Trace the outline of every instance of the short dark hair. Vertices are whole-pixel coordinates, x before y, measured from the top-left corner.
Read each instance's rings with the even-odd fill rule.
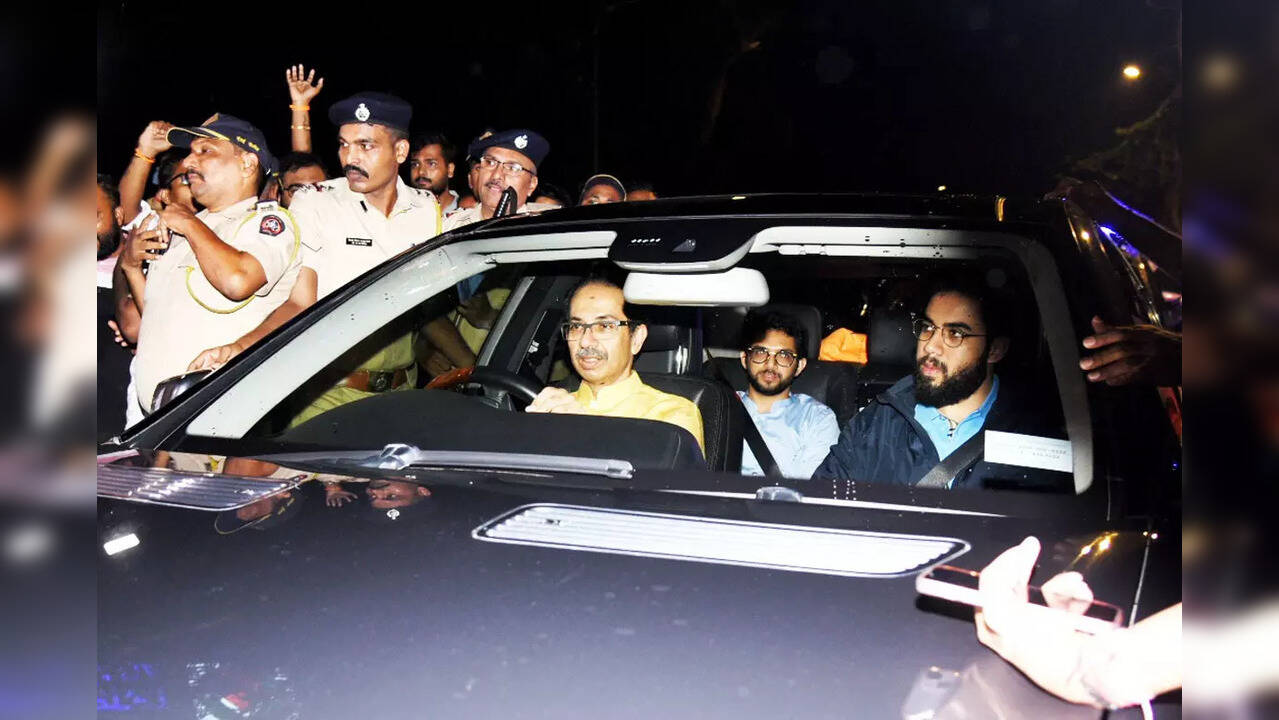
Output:
[[[569,206],[574,204],[567,192],[558,186],[548,182],[539,182],[536,190],[532,193],[532,197],[543,196],[548,196],[558,201],[564,206]]]
[[[797,354],[799,358],[807,358],[807,331],[798,320],[789,314],[773,310],[763,311],[752,310],[748,313],[743,325],[740,346],[743,350],[762,341],[770,331],[780,331],[795,340]]]
[[[652,182],[646,180],[632,179],[625,184],[629,193],[639,191],[648,191],[656,194],[655,188]]]
[[[279,175],[281,179],[284,174],[309,167],[319,167],[325,174],[327,178],[329,175],[328,170],[320,157],[312,153],[306,152],[290,152],[280,158],[278,162],[279,168]]]
[[[921,315],[933,297],[940,294],[958,294],[977,302],[980,315],[988,336],[992,337],[1010,337],[1012,330],[1012,300],[1005,288],[992,286],[983,276],[975,273],[946,273],[932,277],[919,309]]]
[[[107,196],[113,208],[120,206],[120,197],[117,184],[111,176],[97,172],[97,185]]]
[[[385,126],[390,133],[393,144],[401,140],[409,140],[409,134],[407,130]]]
[[[447,163],[455,163],[456,147],[442,132],[434,130],[415,134],[411,140],[411,154],[415,154],[424,148],[433,145],[440,145],[442,153]]]
[[[185,149],[173,148],[162,153],[157,157],[156,166],[155,184],[160,188],[167,188],[175,177],[182,173],[181,163],[188,153]]]

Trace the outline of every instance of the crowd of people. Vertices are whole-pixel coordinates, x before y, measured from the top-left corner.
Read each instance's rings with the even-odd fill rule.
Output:
[[[327,114],[339,140],[336,177],[312,146],[311,104],[323,90],[324,80],[299,65],[285,70],[291,116],[291,152],[277,158],[268,147],[264,133],[250,121],[219,113],[195,127],[179,127],[157,119],[144,128],[127,166],[118,178],[99,173],[97,228],[100,320],[109,326],[120,349],[104,348],[98,387],[100,440],[134,424],[150,411],[156,386],[168,377],[217,368],[319,299],[378,263],[430,237],[498,214],[541,212],[564,206],[657,199],[651,184],[634,180],[630,193],[619,178],[602,172],[585,180],[576,199],[538,174],[551,144],[533,129],[483,130],[459,158],[459,148],[440,131],[416,128],[409,103],[386,93],[363,92],[331,104]],[[404,335],[298,415],[298,422],[374,388],[416,381],[413,340]],[[462,367],[475,359],[458,332],[444,319],[425,328],[426,351],[440,368]],[[515,196],[502,205],[508,187]]]

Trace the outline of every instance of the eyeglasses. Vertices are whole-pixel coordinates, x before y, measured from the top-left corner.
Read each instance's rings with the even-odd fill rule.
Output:
[[[560,328],[565,339],[573,341],[580,340],[588,329],[592,331],[593,336],[599,340],[609,339],[617,335],[622,327],[632,328],[640,324],[634,321],[612,320],[600,320],[591,323],[573,322],[566,322],[561,324]]]
[[[777,366],[785,368],[789,367],[795,363],[798,358],[797,353],[785,349],[779,350],[771,350],[768,348],[760,346],[752,346],[746,350],[747,357],[753,364],[764,364],[770,357],[775,358]]]
[[[960,346],[967,337],[987,337],[983,334],[971,333],[952,326],[941,326],[943,344],[949,347],[956,348]],[[921,341],[928,342],[939,328],[928,319],[918,318],[913,321],[913,333]]]
[[[517,175],[523,172],[527,172],[531,175],[536,175],[535,171],[525,167],[521,163],[510,161],[504,163],[489,155],[484,155],[479,159],[478,164],[486,169],[492,170],[500,166],[507,173],[513,175]]]
[[[186,186],[190,186],[189,178],[185,172],[179,172],[171,177],[165,184],[167,186],[171,186],[174,182],[178,182],[182,185]]]

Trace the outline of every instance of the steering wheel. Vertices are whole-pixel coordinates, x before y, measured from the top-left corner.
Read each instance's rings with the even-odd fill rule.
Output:
[[[427,384],[427,389],[450,389],[468,382],[503,390],[526,403],[531,403],[542,389],[538,384],[514,372],[489,366],[473,366],[456,369],[436,377]]]

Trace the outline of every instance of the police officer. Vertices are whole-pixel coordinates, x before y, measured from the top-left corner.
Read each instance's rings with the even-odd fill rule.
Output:
[[[154,227],[146,226],[132,234],[120,261],[133,299],[141,315],[137,346],[136,403],[145,411],[151,411],[154,390],[161,381],[184,372],[199,349],[232,341],[260,323],[289,297],[299,272],[301,252],[299,237],[289,216],[274,203],[259,203],[257,196],[275,162],[259,129],[230,115],[216,114],[199,126],[169,129],[167,138],[174,146],[191,148],[181,165],[194,197],[205,209],[196,214],[182,204],[170,204],[159,214]],[[149,271],[143,271],[143,261],[150,261]]]
[[[538,186],[537,172],[549,151],[549,143],[536,132],[526,129],[514,129],[485,135],[472,142],[468,149],[468,158],[471,163],[470,183],[479,203],[476,207],[460,210],[450,215],[445,221],[444,229],[449,230],[493,217],[503,192],[508,187],[514,188],[517,196],[516,214],[554,209],[555,205],[527,202]]]
[[[363,92],[333,104],[328,117],[338,127],[339,159],[342,176],[298,191],[289,207],[302,231],[304,277],[315,285],[315,292],[297,311],[349,282],[371,268],[441,232],[443,220],[440,204],[430,191],[409,186],[400,178],[399,167],[409,158],[410,146],[407,132],[413,111],[406,101],[385,93]],[[369,353],[360,367],[330,388],[293,420],[299,423],[325,410],[379,392],[412,387],[417,378],[412,333],[393,338],[376,336],[360,347]],[[275,318],[260,330],[262,336],[292,316]]]

